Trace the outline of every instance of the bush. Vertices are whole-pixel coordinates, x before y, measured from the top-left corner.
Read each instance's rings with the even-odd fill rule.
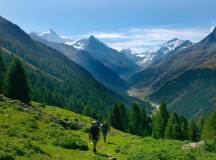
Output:
[[[34,144],[29,140],[28,139],[25,143],[25,147],[26,149],[34,151],[36,153],[45,154],[45,152],[38,146]]]
[[[127,160],[168,160],[172,159],[169,155],[169,154],[162,150],[163,151],[159,151],[150,153],[146,153],[142,151],[139,151],[129,155],[127,158]]]
[[[31,120],[27,122],[27,124],[30,128],[34,129],[38,129],[38,125],[36,121],[35,120]]]
[[[79,137],[72,135],[67,135],[69,136],[58,137],[55,141],[55,145],[60,146],[64,148],[71,149],[87,150],[89,149],[87,143],[79,138]]]
[[[214,138],[213,138],[209,140],[205,141],[204,150],[208,152],[214,152],[215,154],[216,150],[216,137]]]
[[[10,137],[18,137],[19,135],[19,129],[17,128],[8,128],[6,131],[6,135],[8,135]]]
[[[11,154],[0,151],[0,160],[15,160],[14,156]]]

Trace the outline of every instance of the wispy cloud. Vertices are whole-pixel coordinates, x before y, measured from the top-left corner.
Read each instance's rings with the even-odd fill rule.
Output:
[[[206,35],[210,33],[211,29],[211,27],[207,28],[175,28],[172,26],[163,26],[163,27],[141,28],[130,28],[125,31],[119,32],[91,32],[85,35],[80,36],[82,37],[86,37],[92,35],[100,39],[104,42],[111,47],[112,47],[119,50],[125,48],[130,48],[134,50],[134,51],[141,52],[148,49],[156,49],[161,45],[167,41],[176,37],[185,40],[189,40],[195,42],[199,41],[205,37]]]

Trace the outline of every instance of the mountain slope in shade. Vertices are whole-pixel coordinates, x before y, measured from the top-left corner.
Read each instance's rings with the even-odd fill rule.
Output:
[[[36,40],[46,45],[59,51],[76,63],[82,66],[83,67],[93,75],[94,77],[108,88],[114,91],[119,92],[126,92],[126,91],[128,88],[126,84],[117,74],[101,63],[93,58],[92,57],[87,51],[83,50],[78,50],[71,46],[67,45],[63,43],[57,43],[49,42],[41,38],[37,35],[33,33],[28,34],[35,40]]]
[[[98,109],[98,111],[105,113],[118,99],[116,94],[107,89],[97,81],[84,69],[70,60],[65,56],[59,52],[31,39],[28,34],[27,34],[16,25],[12,23],[1,17],[0,18],[0,38],[2,46],[7,52],[16,56],[20,58],[34,70],[37,74],[29,70],[27,71],[33,88],[32,93],[34,99],[44,102],[44,98],[46,103],[55,104],[54,102],[50,102],[51,98],[54,101],[59,100],[58,103],[62,106],[67,106],[71,109],[76,109],[80,111],[84,104],[88,104],[93,106]],[[48,77],[52,79],[53,80],[49,80]]]
[[[164,59],[159,63],[150,65],[148,68],[133,76],[131,80],[134,87],[150,91],[150,99],[157,101],[165,101],[169,104],[170,109],[175,108],[174,110],[181,112],[189,116],[196,114],[200,111],[197,110],[202,110],[202,114],[206,110],[211,111],[216,95],[212,89],[216,88],[215,74],[211,74],[212,72],[214,73],[216,69],[216,28],[214,31],[208,35],[205,39],[191,46],[181,50],[173,51],[169,56]],[[203,78],[205,74],[209,76],[209,81]],[[198,72],[189,72],[190,70],[194,70]],[[197,94],[191,97],[188,95],[194,95],[192,94]],[[199,102],[202,106],[197,106]],[[190,112],[192,113],[188,114],[184,111]],[[188,106],[188,110],[184,108]],[[194,76],[197,79],[193,79]],[[184,80],[188,78],[188,81]],[[209,71],[204,69],[209,69]],[[205,102],[206,106],[204,106]],[[194,107],[193,109],[190,107]]]
[[[91,56],[105,65],[118,74],[124,77],[125,76],[127,76],[139,69],[139,66],[128,58],[123,54],[107,46],[103,43],[97,39],[93,36],[90,36],[90,37],[86,39],[82,39],[73,44],[73,48],[74,47],[78,49],[85,50],[89,52]]]
[[[178,77],[173,79],[168,82],[156,92],[154,94],[150,95],[150,99],[151,99],[156,102],[162,102],[162,101],[168,104],[170,112],[171,111],[175,111],[175,112],[184,114],[187,118],[194,118],[202,115],[206,116],[214,109],[216,105],[216,70],[212,70],[207,68],[205,69],[199,69],[191,70],[187,71]]]

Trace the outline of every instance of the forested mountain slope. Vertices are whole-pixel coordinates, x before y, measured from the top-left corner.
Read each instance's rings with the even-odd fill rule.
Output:
[[[206,115],[205,111],[210,112],[215,106],[215,101],[216,93],[214,90],[216,87],[215,73],[216,67],[216,27],[206,38],[199,42],[185,49],[178,51],[174,51],[171,55],[167,57],[159,63],[150,65],[149,67],[135,75],[131,79],[131,83],[134,88],[142,89],[143,91],[148,90],[151,100],[158,102],[164,101],[168,104],[168,108],[173,111],[174,110],[183,113],[189,117],[194,116],[201,113]]]
[[[76,63],[80,65],[84,68],[90,73],[99,81],[103,84],[108,88],[114,91],[118,92],[125,93],[128,88],[127,84],[114,72],[99,61],[93,58],[87,51],[83,50],[78,50],[71,46],[67,45],[63,43],[59,43],[49,42],[41,38],[37,35],[34,33],[30,33],[31,38],[40,42],[52,48],[57,50],[63,54]]]
[[[0,18],[0,35],[1,45],[4,50],[7,61],[11,60],[9,54],[19,57],[27,64],[29,68],[27,72],[28,78],[32,87],[32,93],[33,99],[41,102],[45,102],[49,104],[56,104],[60,106],[67,106],[71,109],[78,111],[82,110],[82,107],[88,104],[105,111],[113,104],[118,101],[117,96],[112,92],[107,89],[97,81],[84,69],[70,60],[65,56],[59,52],[44,45],[38,42],[33,41],[25,32],[16,25],[12,23],[1,17]]]

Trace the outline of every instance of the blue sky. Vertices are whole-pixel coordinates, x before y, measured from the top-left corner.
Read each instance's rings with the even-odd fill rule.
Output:
[[[164,42],[172,38],[177,37],[184,39],[189,39],[193,41],[200,41],[204,36],[210,32],[212,26],[214,26],[216,22],[216,0],[0,0],[0,15],[8,19],[17,24],[27,32],[36,31],[41,32],[49,30],[51,28],[61,35],[65,36],[69,36],[75,39],[93,34],[98,38],[116,49],[127,48],[131,48],[139,52],[140,52],[149,48],[156,48]]]

